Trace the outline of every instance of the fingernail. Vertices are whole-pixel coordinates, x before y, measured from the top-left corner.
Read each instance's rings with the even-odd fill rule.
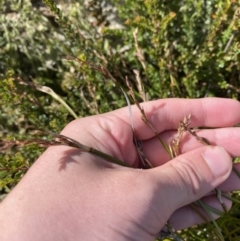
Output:
[[[230,156],[222,147],[214,146],[215,147],[211,146],[212,147],[208,147],[207,149],[202,155],[215,177],[219,177],[227,174],[232,167],[231,162],[232,164],[232,161]]]

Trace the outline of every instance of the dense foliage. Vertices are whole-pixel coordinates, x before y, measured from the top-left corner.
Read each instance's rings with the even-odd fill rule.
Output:
[[[240,1],[228,0],[209,1],[205,0],[189,1],[142,0],[88,1],[56,1],[58,5],[49,0],[43,2],[31,0],[0,0],[0,111],[0,190],[3,196],[16,184],[44,149],[36,145],[25,145],[23,140],[36,139],[48,140],[48,135],[38,131],[59,132],[68,123],[75,118],[109,111],[124,106],[125,102],[120,86],[126,89],[125,81],[127,77],[134,86],[139,99],[147,100],[174,97],[196,98],[210,96],[226,97],[239,99],[240,87],[239,41],[240,11]],[[239,240],[239,224],[234,217],[227,224],[225,219],[219,221],[224,223],[226,240]],[[187,230],[188,240],[214,240],[211,230],[204,228]],[[239,206],[235,204],[233,213],[237,218]],[[231,235],[228,230],[235,230]]]

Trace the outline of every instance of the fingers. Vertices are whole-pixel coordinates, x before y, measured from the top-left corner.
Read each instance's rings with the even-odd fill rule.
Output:
[[[206,138],[210,143],[210,144],[215,145],[222,146],[232,157],[236,157],[240,156],[240,150],[239,146],[240,140],[240,128],[234,127],[230,128],[215,129],[209,130],[200,130],[196,132],[198,136]],[[188,138],[185,138],[183,142],[182,149],[181,147],[182,152],[186,152],[202,145],[196,138],[188,136]]]
[[[231,158],[223,148],[208,146],[204,146],[177,157],[171,161],[160,167],[148,170],[154,175],[157,186],[156,185],[157,195],[155,206],[159,205],[159,203],[163,203],[168,210],[175,210],[190,203],[199,199],[218,186],[227,179],[231,172],[232,166]]]
[[[207,139],[214,145],[222,146],[230,155],[236,157],[240,156],[240,150],[239,146],[240,140],[240,128],[222,128],[224,129],[201,130],[197,131],[198,135]],[[145,155],[154,167],[162,165],[172,159],[170,156],[162,146],[157,138],[153,138],[148,141],[144,141],[143,144]],[[240,190],[240,179],[234,171],[232,171],[228,179],[222,184],[218,188],[224,192],[228,192],[233,191]],[[201,143],[195,138],[188,134],[186,134],[181,143],[180,148],[180,153],[186,153],[205,145]],[[176,136],[176,132],[166,132],[161,135],[161,137],[166,143],[170,143],[174,135]],[[240,172],[240,164],[234,164],[235,168]],[[160,155],[163,158],[159,158]]]
[[[179,122],[183,120],[187,115],[192,114],[191,123],[192,126],[224,127],[228,126],[232,126],[236,124],[240,121],[240,104],[235,100],[230,99],[210,98],[205,98],[203,99],[164,99],[143,103],[141,105],[145,112],[147,117],[152,124],[159,133],[168,130],[177,129]],[[141,119],[141,114],[136,106],[132,106],[133,117],[134,121],[135,128],[139,139],[145,140],[154,136],[154,133],[146,125]],[[123,108],[112,113],[120,118],[125,122],[130,123],[130,118],[129,113],[127,108]]]
[[[177,230],[185,229],[186,228],[203,223],[205,223],[205,221],[191,206],[187,205],[175,211],[171,217],[170,216],[170,221],[173,227]],[[201,201],[205,204],[214,208],[222,212],[224,212],[224,211],[221,204],[220,203],[217,199],[215,195],[210,195],[212,196],[207,196],[201,199]],[[197,209],[206,219],[210,221],[211,219],[203,209],[194,205],[194,208],[198,208]],[[223,202],[227,209],[228,210],[230,210],[232,203],[231,201],[223,197],[222,198]],[[220,217],[215,213],[211,212],[212,218],[216,219]]]
[[[234,127],[236,128],[209,129],[207,130],[199,130],[196,132],[199,137],[203,137],[207,139],[211,143],[209,144],[220,146],[224,148],[231,156],[236,157],[240,156],[240,150],[239,146],[240,140],[240,128]],[[170,155],[167,152],[156,137],[149,140],[143,142],[143,148],[144,153],[149,160],[153,166],[157,166],[161,165],[165,163],[171,159]],[[185,153],[205,145],[197,140],[196,138],[186,132],[180,144],[180,153]],[[169,131],[161,134],[162,140],[167,144],[171,143],[173,139],[177,137],[176,131]],[[159,158],[160,155],[163,158]]]

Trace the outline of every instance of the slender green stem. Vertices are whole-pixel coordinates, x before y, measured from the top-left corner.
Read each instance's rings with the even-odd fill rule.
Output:
[[[237,168],[233,166],[233,170],[240,179],[240,173],[237,169]]]
[[[62,104],[72,116],[76,119],[78,119],[78,116],[76,114],[68,104],[58,95],[50,88],[46,86],[42,86],[36,85],[36,88],[40,91],[46,93],[50,95],[56,100]]]
[[[131,166],[124,162],[118,159],[100,151],[82,144],[79,142],[71,138],[66,136],[53,133],[51,133],[55,138],[54,142],[51,143],[54,145],[64,145],[79,149],[83,152],[87,152],[103,158],[107,161],[113,163],[123,166],[127,167],[131,167]]]
[[[122,161],[107,154],[95,149],[92,148],[91,147],[89,152],[95,155],[103,158],[107,161],[113,163],[123,166],[128,167],[132,167],[126,163]]]
[[[219,211],[219,210],[212,207],[211,206],[204,203],[200,201],[198,202],[201,202],[201,206],[204,207],[205,212],[206,210],[207,209],[213,213],[215,213],[217,215],[222,216],[226,213]]]
[[[198,204],[206,211],[208,215],[211,219],[212,222],[216,229],[213,229],[218,237],[221,241],[224,241],[224,238],[221,232],[221,230],[216,222],[212,216],[210,211],[206,208],[204,206],[202,202],[201,201],[197,201]]]
[[[69,113],[76,119],[78,119],[78,116],[76,114],[68,104],[58,95],[49,87],[48,86],[44,86],[38,85],[34,83],[24,80],[22,80],[19,76],[18,80],[20,84],[28,85],[36,89],[37,90],[47,94],[51,96],[66,108]]]
[[[228,195],[224,193],[222,193],[222,196],[227,199],[233,202],[240,204],[240,201],[238,199],[234,198],[233,197]]]

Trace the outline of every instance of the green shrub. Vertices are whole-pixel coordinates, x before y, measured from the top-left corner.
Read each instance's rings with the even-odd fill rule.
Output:
[[[1,22],[0,29],[0,125],[1,130],[0,165],[0,191],[4,196],[18,182],[44,148],[34,145],[24,145],[24,141],[33,138],[45,140],[49,138],[47,134],[40,134],[39,130],[58,132],[77,115],[79,117],[106,112],[126,105],[120,86],[125,87],[125,81],[127,77],[135,88],[137,96],[142,99],[140,82],[142,83],[146,94],[145,100],[174,97],[195,98],[210,96],[225,97],[239,99],[240,88],[239,83],[240,66],[239,61],[239,30],[240,20],[239,16],[240,6],[238,1],[192,1],[188,0],[178,1],[150,0],[141,1],[119,0],[105,3],[108,8],[96,0],[83,5],[81,0],[65,3],[58,1],[58,8],[53,1],[45,0],[45,5],[33,0],[11,1],[1,0],[0,17]],[[188,235],[188,240],[214,240],[210,230],[204,225],[205,229],[192,229],[182,232]],[[59,96],[58,100],[50,95],[40,92],[41,86],[47,86]],[[236,220],[225,225],[225,237],[229,231],[240,225]],[[237,230],[225,240],[238,240],[233,236],[240,237]],[[59,99],[69,105],[68,109],[58,103]],[[239,207],[236,203],[234,209],[235,216]],[[218,222],[227,221],[223,219]]]

